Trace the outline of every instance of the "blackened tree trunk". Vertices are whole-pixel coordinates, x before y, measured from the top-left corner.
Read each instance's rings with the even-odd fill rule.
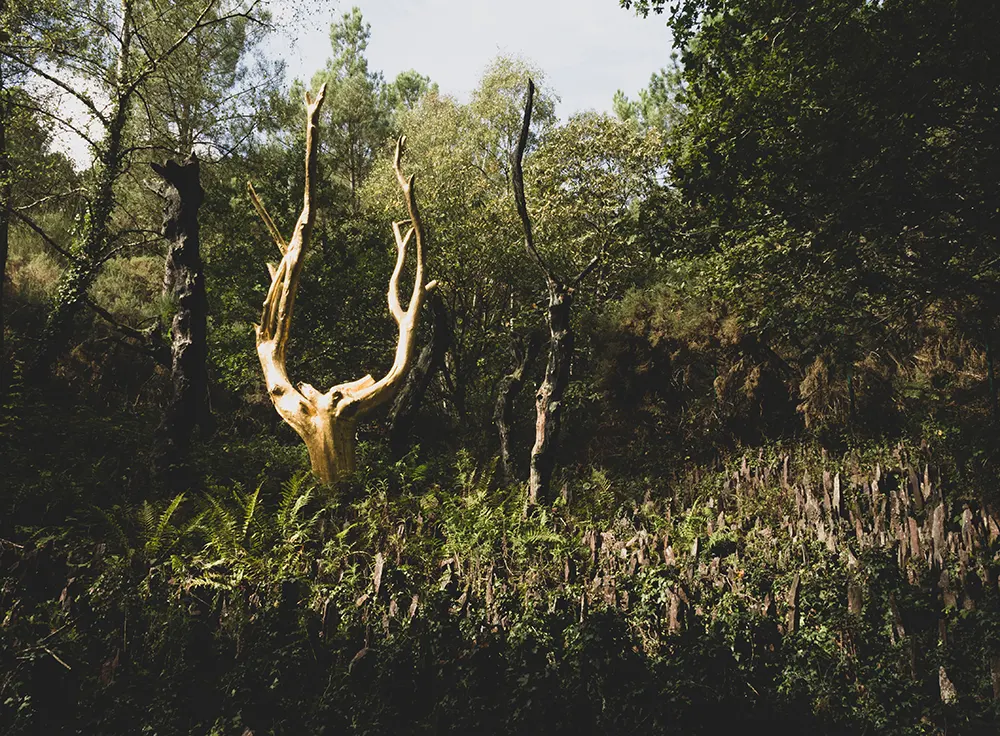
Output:
[[[432,379],[444,362],[445,356],[452,340],[451,327],[446,307],[437,290],[428,293],[427,299],[432,310],[433,320],[431,339],[421,351],[404,384],[392,405],[389,417],[390,429],[389,434],[391,454],[395,457],[401,457],[408,448],[412,427]]]
[[[569,380],[573,351],[573,337],[571,327],[571,306],[574,292],[579,285],[594,269],[603,255],[603,250],[593,257],[574,279],[566,281],[559,277],[541,256],[535,246],[524,191],[522,161],[529,133],[535,84],[529,79],[521,131],[512,163],[512,180],[516,204],[524,232],[526,249],[539,267],[546,280],[548,292],[547,322],[550,334],[550,342],[545,377],[536,394],[536,419],[535,442],[531,453],[528,502],[533,505],[548,500],[551,480],[557,454],[563,406],[562,399]]]
[[[573,349],[573,335],[570,324],[570,313],[572,302],[572,290],[560,282],[549,279],[549,303],[547,313],[550,341],[545,376],[536,393],[536,416],[535,439],[531,454],[529,482],[529,503],[535,504],[547,498],[556,459],[563,407],[562,398],[569,381]]]
[[[164,166],[150,164],[165,183],[162,191],[165,201],[163,233],[170,243],[165,266],[163,293],[177,305],[171,327],[171,360],[172,396],[160,428],[163,444],[161,458],[163,469],[178,468],[183,465],[196,426],[205,424],[208,418],[206,361],[207,303],[203,266],[200,254],[198,211],[204,197],[200,181],[199,163],[193,153],[182,165],[170,160]]]
[[[494,421],[497,428],[500,444],[501,462],[506,481],[510,484],[520,479],[510,451],[511,437],[510,439],[514,403],[524,384],[526,375],[539,350],[539,336],[535,331],[526,336],[514,336],[512,343],[514,369],[502,379],[499,388],[494,413]]]

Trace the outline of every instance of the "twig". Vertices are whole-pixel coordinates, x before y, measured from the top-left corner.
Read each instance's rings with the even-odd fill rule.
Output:
[[[77,194],[83,191],[81,188],[75,188],[65,192],[61,192],[45,196],[29,204],[19,206],[14,208],[15,210],[22,211],[30,210],[52,199],[63,199],[73,194]]]
[[[58,656],[52,650],[45,646],[40,647],[60,664],[68,670],[72,670],[72,667]]]

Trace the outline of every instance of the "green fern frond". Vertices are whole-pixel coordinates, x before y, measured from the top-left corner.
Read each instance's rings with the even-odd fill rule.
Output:
[[[238,546],[237,539],[237,521],[232,511],[223,504],[215,497],[210,495],[206,498],[211,506],[210,513],[206,514],[204,527],[208,540],[208,545],[222,554],[233,554]]]
[[[241,545],[246,549],[248,538],[248,534],[259,504],[259,498],[262,485],[259,485],[252,495],[249,498],[244,508],[244,517],[239,538]]]
[[[307,476],[303,473],[298,473],[291,477],[282,484],[282,499],[279,508],[279,517],[286,516],[298,497],[301,495],[303,486]]]
[[[137,520],[139,525],[142,538],[149,539],[153,536],[156,525],[156,514],[153,505],[146,499],[139,508],[137,515]]]
[[[295,503],[291,510],[289,521],[294,521],[303,508],[308,504],[312,497],[312,489],[308,489],[297,498]]]
[[[564,538],[558,533],[548,530],[538,530],[527,533],[523,537],[523,541],[527,544],[537,543],[552,544],[558,544],[563,542]]]
[[[118,517],[122,512],[121,507],[116,505],[109,511],[96,506],[92,508],[93,512],[99,517],[106,527],[111,532],[112,542],[118,545],[121,552],[126,552],[130,550],[131,545],[123,525]]]
[[[154,554],[162,549],[167,533],[170,528],[170,522],[173,515],[184,500],[184,494],[183,492],[174,497],[160,516],[156,524],[154,533],[152,537],[148,539],[146,547],[148,554]]]
[[[188,586],[194,588],[208,588],[216,590],[231,590],[233,587],[229,581],[223,578],[219,579],[203,576],[190,579],[187,582]]]
[[[313,498],[315,487],[311,485],[306,487],[307,475],[299,474],[289,479],[283,486],[282,499],[277,516],[277,522],[280,533],[284,536],[288,536],[293,529],[302,510]]]

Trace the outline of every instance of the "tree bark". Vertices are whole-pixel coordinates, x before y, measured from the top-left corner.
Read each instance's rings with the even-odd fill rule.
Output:
[[[6,87],[6,80],[0,77],[0,397],[6,395],[8,380],[4,335],[6,320],[4,297],[9,244],[9,227],[12,203],[12,185],[10,159],[7,143],[7,126],[12,108],[9,91]],[[0,74],[2,74],[2,65],[0,65]]]
[[[433,316],[432,334],[429,343],[425,345],[408,375],[404,384],[392,405],[389,418],[390,426],[389,436],[391,453],[395,457],[401,457],[406,451],[414,422],[432,378],[443,364],[446,353],[451,344],[452,336],[447,310],[438,291],[432,291],[427,295]]]
[[[331,484],[352,475],[356,468],[356,420],[352,417],[321,412],[314,417],[312,431],[308,433],[300,433],[308,450],[312,472],[318,480],[325,484]]]
[[[536,418],[535,441],[531,454],[529,484],[529,502],[533,504],[548,500],[552,473],[555,466],[561,423],[563,394],[569,382],[570,368],[573,351],[573,336],[570,324],[570,314],[572,302],[572,289],[550,277],[548,281],[549,299],[547,318],[550,334],[550,341],[545,376],[536,394]]]
[[[513,336],[512,349],[514,360],[514,369],[501,380],[494,412],[494,421],[497,428],[500,444],[501,464],[507,483],[517,482],[520,477],[513,461],[510,447],[511,441],[510,437],[514,403],[524,384],[527,372],[538,353],[540,346],[538,332],[533,332],[526,336]]]
[[[204,273],[200,251],[198,211],[205,196],[201,185],[198,159],[192,154],[182,165],[170,160],[163,166],[153,163],[152,168],[166,183],[162,192],[165,199],[163,233],[170,243],[165,265],[163,294],[174,301],[176,308],[171,327],[171,359],[172,397],[160,427],[163,440],[162,457],[165,468],[183,465],[196,426],[206,424],[208,419],[207,392],[207,302]]]

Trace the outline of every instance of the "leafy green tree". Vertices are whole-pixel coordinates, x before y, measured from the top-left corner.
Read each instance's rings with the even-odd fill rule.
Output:
[[[669,147],[671,176],[704,228],[715,232],[707,276],[720,286],[720,293],[767,342],[784,344],[808,366],[817,355],[828,355],[848,380],[853,365],[884,345],[912,344],[920,317],[934,313],[980,343],[995,329],[1000,283],[996,246],[1000,217],[994,183],[1000,174],[1000,149],[995,134],[1000,106],[995,80],[1000,71],[991,39],[1000,31],[1000,12],[994,4],[842,0],[812,3],[691,0],[670,7],[669,22],[682,53],[681,114],[672,128]],[[664,10],[664,2],[625,3],[643,12]]]
[[[171,156],[183,158],[193,152],[210,161],[245,154],[252,139],[273,127],[274,105],[278,83],[282,81],[284,61],[269,62],[258,51],[272,29],[266,13],[225,16],[229,9],[217,3],[205,14],[204,26],[195,32],[151,73],[138,90],[141,103],[137,112],[137,126],[145,130],[135,131],[156,159]],[[162,47],[169,43],[176,29],[194,23],[205,7],[192,3],[179,3],[169,25],[147,23],[144,28],[145,41]]]
[[[638,100],[630,100],[620,89],[616,92],[613,101],[613,108],[616,115],[622,120],[632,121],[645,128],[656,128],[664,131],[669,130],[683,112],[681,97],[683,81],[683,73],[675,55],[670,66],[652,74],[648,86],[639,92]]]
[[[565,124],[553,127],[542,138],[538,148],[529,160],[526,173],[533,217],[537,222],[537,237],[540,250],[546,258],[566,272],[582,269],[594,256],[601,258],[596,271],[601,286],[593,296],[599,301],[620,296],[635,280],[637,269],[645,268],[657,244],[646,239],[639,219],[645,205],[661,194],[663,140],[658,130],[650,128],[643,132],[632,125],[598,113],[588,112],[573,116]]]
[[[439,86],[427,77],[411,69],[399,73],[393,83],[386,88],[386,95],[389,108],[393,111],[396,118],[404,112],[412,110],[425,95],[430,94],[439,95]]]
[[[46,325],[35,366],[44,374],[67,337],[74,315],[86,301],[88,291],[106,262],[137,242],[132,236],[149,228],[115,206],[133,158],[143,143],[135,134],[136,111],[143,103],[147,88],[176,56],[202,34],[235,21],[264,22],[258,4],[249,0],[193,0],[159,8],[137,0],[122,0],[117,6],[98,1],[59,6],[59,10],[0,48],[0,56],[26,74],[39,88],[39,107],[86,143],[94,159],[88,181],[87,214],[70,250],[74,256],[62,279]],[[63,94],[84,111],[76,117],[61,113],[59,102]]]
[[[365,53],[371,35],[370,24],[365,22],[359,8],[355,7],[330,26],[332,54],[324,70],[315,75],[313,87],[324,81],[327,85],[327,109],[324,116],[326,133],[327,166],[347,190],[353,205],[358,190],[369,173],[378,152],[390,136],[390,111],[386,97],[386,84],[381,73],[370,71]]]
[[[431,92],[410,110],[400,113],[398,126],[405,133],[419,181],[421,206],[431,248],[428,255],[429,271],[442,281],[444,301],[454,324],[454,336],[445,362],[444,393],[457,420],[468,429],[486,426],[492,413],[494,381],[507,367],[509,335],[533,323],[537,300],[535,285],[525,280],[510,277],[523,269],[523,251],[510,190],[510,163],[520,126],[519,104],[526,78],[536,72],[521,61],[500,57],[487,68],[468,105]],[[376,219],[385,220],[396,210],[387,206],[398,199],[388,161],[380,161],[363,191],[363,201]],[[537,145],[538,136],[555,122],[554,97],[539,95],[539,111],[531,129],[531,146]]]
[[[6,280],[11,224],[16,208],[26,206],[32,194],[42,197],[32,185],[38,183],[37,173],[45,168],[46,150],[44,135],[33,114],[37,107],[23,88],[30,78],[25,64],[0,53],[0,287]],[[49,28],[58,25],[58,19],[67,11],[55,2],[24,3],[19,0],[4,0],[0,5],[0,46],[14,48],[25,46],[24,61],[31,62],[38,60],[42,52],[30,43],[33,35],[57,41],[58,35]],[[2,293],[0,293],[0,392],[5,390],[7,377],[6,352],[4,348],[5,312]],[[77,35],[64,41],[82,42]],[[15,180],[21,183],[15,194]]]
[[[30,259],[39,252],[33,247],[36,242],[44,258],[71,260],[71,256],[61,244],[68,240],[74,216],[81,208],[80,190],[82,178],[65,154],[53,150],[53,132],[46,120],[35,113],[33,100],[23,89],[8,91],[9,115],[3,124],[7,138],[5,150],[9,191],[5,211],[6,243],[11,243],[13,262]]]

